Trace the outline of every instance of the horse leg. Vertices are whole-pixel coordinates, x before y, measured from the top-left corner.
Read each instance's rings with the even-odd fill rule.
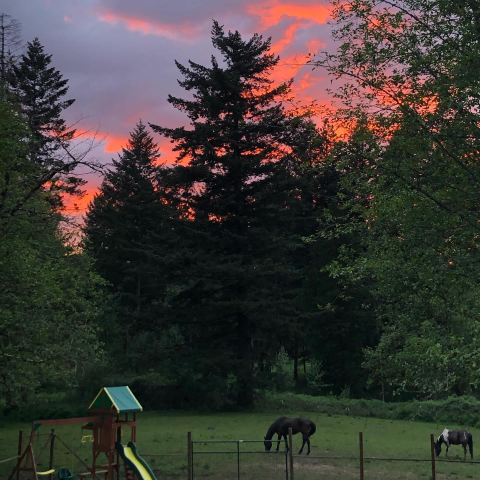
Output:
[[[302,452],[304,447],[306,442],[307,442],[308,436],[307,434],[303,433],[302,435],[303,441],[302,446],[299,452],[299,456]]]
[[[466,444],[461,445],[463,446],[464,452],[464,460],[466,460],[467,447]]]
[[[307,455],[311,454],[310,453],[310,440],[308,435],[307,437],[307,444],[308,448]]]
[[[279,451],[279,447],[281,440],[282,436],[279,432],[278,434],[278,438],[276,451]]]
[[[448,456],[448,452],[449,446],[450,445],[446,444],[446,458]]]

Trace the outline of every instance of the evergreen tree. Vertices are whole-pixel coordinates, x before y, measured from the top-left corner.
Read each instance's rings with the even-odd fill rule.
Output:
[[[164,246],[161,242],[162,231],[165,227],[162,221],[162,212],[165,207],[160,200],[158,189],[158,178],[161,174],[162,167],[158,165],[159,150],[141,120],[135,127],[126,146],[117,160],[113,160],[114,169],[107,173],[98,193],[90,205],[86,217],[86,246],[96,260],[96,268],[99,274],[108,281],[118,300],[117,324],[114,329],[118,334],[106,331],[106,339],[112,351],[117,351],[122,368],[128,365],[139,371],[146,367],[145,354],[150,353],[137,341],[143,332],[151,333],[159,328],[152,304],[159,302],[165,289],[161,261],[161,253]]]
[[[298,178],[291,175],[292,150],[289,145],[296,128],[304,127],[302,121],[288,116],[280,100],[289,92],[291,81],[275,87],[269,76],[279,59],[269,52],[270,42],[256,34],[246,42],[238,32],[226,32],[214,21],[212,32],[213,45],[222,55],[221,63],[213,55],[210,68],[190,61],[188,67],[176,62],[184,79],[179,82],[184,89],[194,91],[192,100],[169,96],[169,103],[189,116],[191,126],[172,129],[151,124],[153,129],[174,141],[179,163],[173,173],[175,200],[184,213],[183,222],[176,229],[179,239],[177,253],[182,249],[183,260],[177,264],[177,277],[171,280],[169,302],[175,321],[180,323],[193,370],[190,376],[202,378],[201,388],[211,396],[231,396],[239,406],[252,405],[256,371],[262,368],[265,354],[271,357],[279,350],[281,342],[295,333],[300,315],[298,300],[303,275],[292,253],[302,247],[301,230],[296,231],[296,215],[300,207]]]
[[[78,164],[78,159],[74,158],[66,146],[74,138],[75,130],[68,128],[65,121],[61,116],[63,111],[74,103],[73,99],[66,100],[62,99],[68,92],[68,82],[56,68],[51,66],[51,55],[44,53],[44,48],[36,37],[33,42],[28,42],[26,53],[22,55],[18,65],[13,65],[13,70],[10,80],[13,91],[21,106],[22,112],[26,119],[32,135],[30,141],[30,160],[35,164],[52,173],[50,192],[53,193],[59,190],[72,194],[80,193],[79,189],[85,182],[77,177],[69,175]],[[60,199],[56,193],[52,199],[58,204],[62,204]]]

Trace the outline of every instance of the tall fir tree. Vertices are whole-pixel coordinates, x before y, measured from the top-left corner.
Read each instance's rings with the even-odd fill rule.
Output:
[[[300,290],[302,274],[291,253],[302,246],[300,231],[295,231],[296,215],[299,210],[298,179],[291,175],[292,150],[289,144],[297,127],[303,127],[303,121],[288,116],[281,102],[289,93],[291,82],[275,86],[269,76],[279,59],[269,51],[271,42],[256,34],[250,40],[243,40],[238,32],[225,33],[223,27],[214,21],[211,41],[223,58],[220,62],[212,55],[211,66],[206,67],[190,61],[188,67],[176,62],[183,79],[179,82],[183,89],[194,92],[191,100],[169,96],[169,102],[176,108],[186,113],[190,120],[190,127],[170,128],[151,125],[154,130],[172,140],[178,153],[178,163],[174,170],[176,201],[185,212],[183,224],[176,229],[179,236],[178,249],[183,248],[184,260],[178,264],[178,277],[172,280],[169,300],[175,320],[181,324],[187,350],[192,354],[192,368],[210,395],[227,396],[239,406],[252,406],[257,370],[262,368],[263,354],[271,355],[278,350],[282,340],[291,336],[298,327]]]
[[[146,332],[151,333],[159,327],[151,305],[161,299],[161,292],[165,291],[161,261],[161,252],[164,247],[161,241],[162,231],[166,227],[162,222],[162,212],[166,207],[160,200],[158,189],[158,179],[161,174],[162,167],[157,164],[159,157],[159,149],[144,124],[140,121],[135,127],[125,148],[123,148],[118,160],[113,160],[113,170],[107,173],[98,193],[90,205],[86,215],[86,246],[96,260],[96,268],[99,274],[108,281],[118,300],[119,307],[117,317],[118,323],[114,329],[119,335],[106,332],[106,341],[111,351],[116,351],[121,361],[121,368],[129,365],[138,371],[146,366],[145,355],[149,353],[143,345],[139,345],[137,337]]]
[[[33,163],[52,173],[50,180],[50,192],[55,194],[51,197],[56,205],[61,205],[61,199],[55,192],[61,191],[71,194],[80,194],[80,188],[85,182],[78,177],[70,174],[79,163],[77,158],[73,158],[72,153],[68,150],[67,145],[75,137],[75,129],[69,129],[62,115],[63,111],[74,103],[74,99],[63,100],[68,91],[68,82],[56,68],[51,65],[51,55],[46,54],[39,41],[36,37],[32,42],[28,42],[27,50],[18,63],[13,65],[13,70],[9,78],[12,89],[20,104],[22,112],[26,119],[32,134],[30,141],[30,158]]]

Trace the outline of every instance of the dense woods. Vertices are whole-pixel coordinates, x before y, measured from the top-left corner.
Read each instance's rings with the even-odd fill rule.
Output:
[[[291,107],[293,80],[278,85],[272,78],[279,59],[270,49],[272,41],[257,34],[247,38],[214,22],[211,33],[214,54],[209,65],[176,63],[184,97],[168,96],[170,105],[184,114],[185,127],[173,128],[159,125],[154,117],[138,119],[125,146],[108,168],[91,159],[92,144],[78,143],[75,129],[67,125],[62,114],[74,101],[68,97],[68,84],[38,39],[28,43],[22,55],[9,54],[10,45],[18,45],[20,22],[1,14],[0,169],[0,407],[5,411],[58,392],[94,392],[104,384],[128,384],[147,393],[153,407],[249,408],[267,390],[389,399],[442,398],[452,394],[475,394],[480,375],[479,260],[479,86],[477,81],[480,8],[475,2],[419,0],[353,0],[346,2],[333,0],[337,53],[317,53],[309,63],[342,82],[333,94],[340,107],[320,118],[311,110]],[[80,239],[70,242],[65,199],[81,195],[84,182],[78,171],[103,170],[103,181],[85,215]],[[171,141],[178,159],[173,165],[163,162],[158,146],[160,137]]]

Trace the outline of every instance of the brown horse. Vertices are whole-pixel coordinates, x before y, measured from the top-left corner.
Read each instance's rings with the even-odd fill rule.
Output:
[[[467,445],[468,444],[471,457],[473,460],[473,441],[472,434],[466,430],[454,430],[444,429],[444,430],[435,443],[435,447],[436,455],[440,456],[442,443],[445,443],[446,447],[446,456],[448,455],[449,445],[457,445],[462,444],[464,451],[464,460],[466,459]]]
[[[310,442],[309,437],[314,434],[316,430],[316,426],[314,422],[308,419],[299,417],[293,418],[281,417],[274,422],[269,428],[265,437],[264,436],[265,442],[264,443],[266,451],[270,451],[272,446],[272,438],[275,433],[278,435],[277,447],[276,451],[278,451],[280,442],[283,436],[286,445],[289,428],[292,428],[292,434],[302,433],[303,441],[299,454],[303,453],[302,452],[306,442],[308,447],[307,456],[310,452]]]

